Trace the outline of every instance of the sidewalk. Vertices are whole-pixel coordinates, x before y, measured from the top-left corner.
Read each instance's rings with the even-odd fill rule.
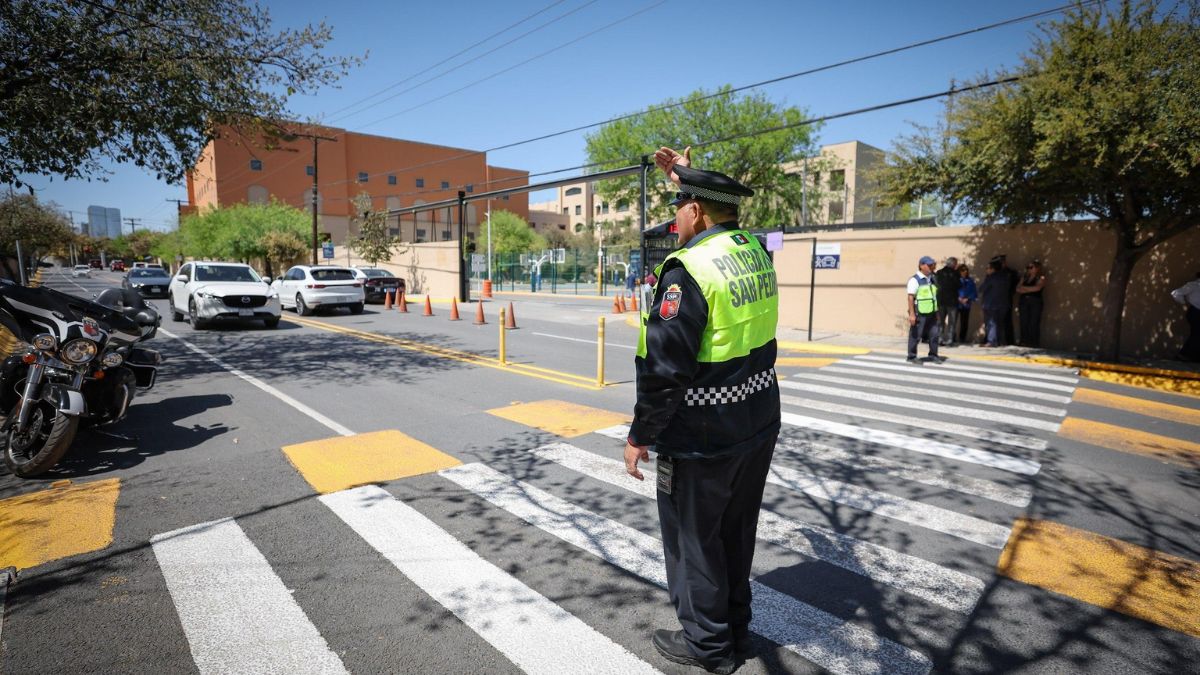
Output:
[[[1142,358],[1125,358],[1120,364],[1097,361],[1095,355],[1013,346],[987,349],[974,345],[941,348],[941,355],[949,358],[1053,365],[1078,369],[1081,377],[1196,396],[1200,396],[1200,364],[1164,359]],[[813,340],[809,343],[806,329],[780,328],[777,334],[782,349],[803,352],[826,353],[854,353],[861,349],[902,354],[907,352],[907,336],[887,336],[845,333],[827,333],[814,331]],[[921,345],[920,354],[926,354],[927,346]]]

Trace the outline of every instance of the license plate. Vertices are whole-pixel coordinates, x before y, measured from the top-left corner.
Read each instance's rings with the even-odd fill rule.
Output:
[[[386,287],[383,289],[387,292],[394,292],[397,290],[396,287]]]
[[[151,287],[151,292],[155,292],[156,293],[161,292],[161,290],[162,290],[160,286],[153,286],[155,287]]]
[[[244,317],[249,317],[254,315],[254,311],[251,309],[238,309],[238,315]]]

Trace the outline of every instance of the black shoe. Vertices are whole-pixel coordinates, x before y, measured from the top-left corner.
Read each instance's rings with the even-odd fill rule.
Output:
[[[912,364],[919,363],[920,361],[915,357],[908,357],[905,362]]]
[[[936,356],[928,356],[927,361],[937,364],[944,363],[947,359],[946,357]]]
[[[714,665],[705,664],[692,653],[684,638],[682,630],[672,631],[664,629],[654,631],[652,642],[659,653],[668,660],[678,664],[694,666],[719,675],[729,675],[736,670],[737,664],[732,658],[727,658]]]
[[[744,657],[750,655],[754,650],[754,644],[747,629],[737,630],[736,628],[733,632],[734,638],[734,646],[735,654],[740,657]]]

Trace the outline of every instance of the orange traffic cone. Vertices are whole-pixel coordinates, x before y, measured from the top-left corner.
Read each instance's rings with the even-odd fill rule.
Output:
[[[459,311],[457,305],[457,298],[452,298],[450,321],[456,321],[460,320]]]
[[[484,311],[482,303],[482,300],[478,300],[477,309],[475,318],[474,325],[484,325],[487,323],[484,315]]]
[[[617,314],[621,313],[621,311],[618,300],[615,295],[613,299],[612,309],[612,313]]]
[[[618,304],[622,313],[627,311],[623,292],[618,295]]]
[[[427,293],[424,307],[423,316],[434,316],[432,309],[430,297]]]
[[[393,295],[391,291],[385,291],[384,309],[389,311],[392,307],[393,303]]]
[[[637,313],[639,310],[636,293],[631,293],[631,312]]]
[[[398,312],[403,313],[408,313],[405,291],[399,290],[398,289],[397,293],[399,297],[396,306]]]
[[[508,308],[506,319],[505,328],[508,329],[516,329],[517,327],[515,320],[515,315],[512,302],[510,302]]]

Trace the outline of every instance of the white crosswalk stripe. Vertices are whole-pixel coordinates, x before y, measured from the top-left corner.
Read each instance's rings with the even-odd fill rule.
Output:
[[[1007,409],[1055,417],[1065,417],[1066,409],[1052,407],[993,396],[979,396],[971,394],[941,390],[936,387],[936,383],[929,383],[925,386],[907,386],[858,378],[841,377],[819,373],[801,373],[781,382],[781,386],[801,390],[810,387],[809,382],[821,382],[857,388],[904,394],[908,395],[907,399],[919,404],[924,404],[931,399],[953,401],[953,408],[973,412],[981,409],[975,408],[963,408],[962,403],[1001,407]]]
[[[260,552],[233,519],[223,519],[157,535],[150,542],[184,630],[196,666],[201,673],[344,673],[348,672]]]
[[[809,557],[823,561],[958,612],[968,612],[973,609],[984,589],[984,583],[981,579],[937,565],[917,557],[841,534],[826,528],[784,517],[764,508],[760,513],[758,538]],[[620,460],[606,458],[566,443],[554,443],[534,450],[535,454],[572,470],[651,499],[656,499],[655,472],[648,468],[642,469],[645,480],[638,481],[627,475]]]
[[[1072,397],[1064,395],[1021,388],[992,385],[983,383],[960,381],[949,379],[938,379],[933,386],[942,390],[965,390],[971,392],[987,392],[1016,397],[1046,401],[1065,405],[1071,403]],[[867,376],[874,379],[910,383],[914,381],[913,375],[878,371],[865,371],[861,368],[843,366],[840,362],[820,369],[821,374],[832,374],[847,375],[856,377]],[[992,396],[988,401],[994,405],[1007,399]],[[927,386],[922,392],[930,391]]]
[[[821,394],[890,406],[953,415],[966,415],[975,420],[984,420],[1056,433],[1060,426],[1059,422],[983,409],[919,399],[912,396],[894,396],[841,387],[824,386],[807,380],[800,382],[789,380],[782,380],[779,384],[782,389],[804,392],[810,394]]]
[[[365,486],[322,496],[320,500],[413,582],[479,634],[525,672],[557,675],[575,670],[580,663],[586,663],[591,673],[654,673],[658,671],[504,571],[491,564],[413,508],[393,498],[387,491],[375,486]]]
[[[534,526],[635,575],[661,586],[666,587],[665,561],[659,541],[634,529],[601,516],[480,464],[467,464],[439,472],[442,476]],[[766,585],[753,581],[753,617],[750,629],[834,673],[928,673],[932,663],[924,655],[795,599]]]
[[[929,373],[935,373],[941,378],[958,379],[991,383],[1000,383],[1015,384],[1032,388],[1070,393],[1074,391],[1075,380],[1063,381],[1057,380],[1047,381],[981,373],[973,371],[964,371],[944,368],[948,364],[932,365],[927,367],[917,366],[890,359],[867,360],[868,357],[857,357],[853,359],[840,361],[837,363],[865,369],[904,372],[921,379],[927,378]]]
[[[1002,367],[986,365],[969,365],[960,360],[953,360],[936,365],[937,368],[955,370],[966,372],[974,372],[1031,379],[1074,384],[1078,381],[1078,373],[1073,370],[1068,370],[1057,372],[1050,368],[1038,366],[1022,367]],[[856,359],[903,363],[905,357],[872,354],[856,356]]]
[[[917,426],[921,428],[1001,444],[1038,451],[1047,449],[1047,441],[1030,436],[997,431],[980,427],[947,422],[912,415],[890,413],[865,407],[842,404],[811,398],[782,395],[781,402],[786,405],[796,406],[809,411],[814,410],[854,417],[883,421],[906,426]],[[603,434],[608,430],[601,430],[599,433]],[[624,426],[626,435],[629,429]],[[619,436],[623,441],[625,436]]]

